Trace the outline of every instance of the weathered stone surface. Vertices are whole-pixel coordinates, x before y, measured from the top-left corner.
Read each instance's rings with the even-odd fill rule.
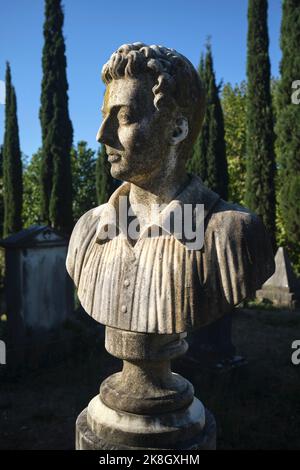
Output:
[[[50,330],[62,324],[73,313],[73,287],[65,268],[68,243],[68,238],[57,233],[52,227],[34,225],[0,241],[0,245],[6,249],[6,300],[9,325],[12,330],[17,329],[17,323],[23,323],[24,329],[29,328],[33,331],[40,330]]]
[[[122,443],[104,439],[104,437],[98,437],[91,429],[87,422],[87,408],[77,417],[76,428],[76,449],[79,450],[158,450],[216,450],[216,423],[212,414],[205,408],[205,424],[202,430],[190,440],[185,439],[184,433],[182,433],[180,441],[170,447],[164,446],[164,442],[159,442],[157,448],[151,441],[148,446],[132,446]]]
[[[274,273],[263,285],[261,289],[256,292],[257,299],[261,301],[265,299],[270,300],[275,305],[282,307],[286,307],[294,310],[300,303],[300,283],[297,279],[293,271],[286,249],[283,247],[279,247],[276,254],[275,259],[276,268]]]
[[[105,146],[113,177],[125,181],[108,202],[84,214],[74,228],[70,242],[66,267],[78,290],[78,296],[83,307],[94,319],[107,326],[106,345],[108,351],[125,361],[122,372],[110,377],[101,385],[100,394],[90,402],[87,414],[80,415],[77,425],[77,448],[137,448],[198,449],[215,447],[216,431],[214,420],[194,396],[193,387],[183,378],[171,372],[170,359],[186,352],[185,332],[210,323],[223,315],[248,296],[253,294],[274,271],[274,263],[270,241],[261,220],[242,207],[225,202],[215,193],[204,186],[200,178],[186,173],[185,164],[191,153],[203,119],[205,107],[204,91],[198,73],[189,61],[173,49],[136,43],[120,47],[103,67],[102,76],[107,86],[102,110],[103,120],[96,139]]]
[[[185,407],[192,402],[194,395],[194,390],[192,385],[185,379],[179,375],[171,372],[168,363],[166,365],[159,363],[154,368],[152,364],[140,365],[127,364],[125,361],[122,373],[115,374],[107,379],[101,384],[100,391],[100,397],[105,404],[116,410],[122,410],[133,413],[141,413],[152,414],[157,413],[164,409],[164,412],[169,412],[180,407]],[[151,376],[151,383],[145,381],[145,372]],[[130,366],[130,372],[126,371]]]
[[[129,413],[111,409],[104,404],[98,395],[88,405],[87,421],[91,430],[98,436],[109,442],[135,446],[142,446],[146,447],[163,445],[167,447],[176,446],[182,439],[189,440],[200,433],[205,424],[205,415],[204,408],[201,402],[195,398],[189,407],[169,413],[157,413],[153,415],[148,415]]]
[[[110,348],[110,352],[117,349],[119,358],[124,358],[121,354],[123,350],[125,358],[122,372],[111,376],[102,383],[100,389],[100,394],[92,399],[88,406],[87,419],[87,426],[94,436],[111,445],[125,446],[141,448],[178,448],[197,442],[200,435],[205,426],[205,414],[203,405],[194,395],[194,390],[192,385],[182,377],[171,372],[170,359],[182,354],[187,349],[183,334],[171,335],[153,335],[123,331],[106,327],[106,343]]]
[[[205,325],[221,317],[244,299],[253,294],[274,271],[274,260],[268,236],[260,219],[242,207],[225,202],[215,193],[206,188],[198,177],[186,175],[185,162],[191,151],[202,120],[193,122],[197,113],[203,115],[203,92],[199,76],[188,60],[172,49],[134,44],[121,46],[104,67],[103,77],[107,87],[103,107],[104,119],[98,133],[98,140],[105,145],[113,176],[126,181],[113,195],[107,203],[84,214],[73,231],[68,252],[67,268],[78,289],[78,296],[84,308],[94,319],[108,326],[131,331],[166,334],[182,332]],[[164,221],[188,204],[192,207],[191,225],[197,225],[197,205],[204,205],[205,232],[204,245],[191,248],[185,236],[178,236],[177,226],[166,230]],[[129,234],[130,217],[139,227],[137,240]],[[122,202],[132,209],[132,215],[123,220]],[[161,229],[158,236],[149,236],[149,229],[155,226]],[[164,208],[152,210],[155,205],[165,204]]]
[[[194,390],[192,384],[178,374],[172,373],[170,366],[170,360],[180,356],[186,352],[187,344],[184,338],[187,334],[161,335],[154,335],[124,331],[107,327],[105,344],[108,352],[124,360],[123,370],[109,377],[101,384],[100,391],[101,400],[112,409],[140,414],[151,414],[163,412],[165,413],[187,407],[192,403],[194,396]]]
[[[5,305],[7,316],[8,367],[12,371],[17,371],[19,367],[30,366],[35,367],[42,364],[46,357],[57,355],[51,353],[53,338],[50,339],[51,331],[59,329],[66,320],[71,318],[74,310],[74,289],[65,267],[68,245],[68,238],[60,234],[52,228],[47,226],[34,225],[0,240],[0,246],[5,248]],[[60,347],[55,348],[58,354]]]
[[[102,222],[103,206],[88,212],[78,223],[72,235],[68,257],[68,268],[78,288],[78,296],[85,310],[95,319],[101,323],[117,328],[142,332],[169,334],[185,331],[189,328],[203,326],[222,316],[245,298],[251,296],[273,272],[274,261],[266,232],[260,220],[240,207],[220,200],[209,210],[211,198],[209,190],[205,188],[199,178],[193,177],[190,183],[176,200],[204,204],[207,209],[204,249],[190,250],[172,235],[157,237],[142,237],[133,248],[121,234],[104,243],[97,243],[97,228]],[[115,204],[120,194],[128,194],[131,185],[123,184],[114,194],[108,204]],[[141,315],[141,304],[144,308]]]
[[[157,335],[133,332],[107,327],[105,331],[105,349],[111,354],[121,359],[135,361],[145,360],[150,361],[157,361],[170,360],[178,357],[182,355],[187,351],[188,347],[187,343],[185,339],[187,335],[186,333],[175,334],[171,335]]]

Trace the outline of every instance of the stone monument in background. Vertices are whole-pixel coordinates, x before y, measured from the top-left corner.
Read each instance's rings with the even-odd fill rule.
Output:
[[[34,336],[39,337],[45,342],[45,334],[58,328],[72,315],[74,308],[74,289],[65,267],[68,244],[68,238],[60,234],[52,228],[47,226],[34,225],[0,241],[0,246],[5,247],[5,299],[8,322],[8,338],[9,342],[8,361],[8,366],[24,365],[26,360],[25,353],[26,348]]]
[[[215,193],[204,186],[200,178],[186,173],[185,164],[190,155],[201,126],[205,109],[205,95],[198,73],[189,61],[173,49],[136,43],[121,46],[103,67],[102,76],[107,87],[103,105],[103,120],[96,139],[106,146],[112,177],[125,181],[113,194],[107,203],[89,211],[80,218],[72,232],[67,259],[67,269],[77,288],[79,300],[88,314],[106,326],[105,346],[108,352],[124,361],[123,371],[109,377],[101,384],[100,392],[79,416],[76,425],[76,449],[213,449],[216,445],[216,425],[213,416],[195,396],[192,384],[179,375],[171,372],[170,360],[187,352],[186,332],[208,324],[221,317],[248,296],[253,294],[274,271],[274,260],[268,236],[260,219],[242,207],[225,202]]]
[[[275,262],[276,268],[274,273],[263,285],[261,289],[256,292],[257,299],[261,301],[266,300],[270,301],[276,306],[293,310],[297,308],[300,304],[300,283],[293,271],[286,249],[283,247],[279,247],[275,257]]]

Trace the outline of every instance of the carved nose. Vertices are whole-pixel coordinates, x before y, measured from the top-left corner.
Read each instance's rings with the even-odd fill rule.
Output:
[[[98,130],[96,137],[97,142],[104,144],[105,144],[104,132],[105,122],[106,121],[103,121]]]
[[[101,140],[102,136],[102,132],[101,127],[103,126],[100,126],[96,135],[96,140],[97,142],[102,143]]]
[[[105,119],[104,119],[98,131],[96,136],[96,140],[100,143],[107,145],[113,146],[115,138],[114,137],[114,133],[112,129],[112,123],[109,121],[111,120],[107,118]]]

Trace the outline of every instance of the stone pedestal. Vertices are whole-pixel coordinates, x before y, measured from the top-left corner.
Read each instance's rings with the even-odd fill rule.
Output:
[[[79,415],[76,425],[76,449],[136,449],[180,449],[184,450],[195,449],[216,449],[216,426],[214,418],[195,396],[192,384],[178,374],[172,373],[169,361],[185,353],[188,347],[184,338],[187,334],[161,335],[147,334],[125,331],[107,327],[105,345],[108,352],[124,361],[123,370],[109,377],[101,384],[100,394],[93,398],[86,409]]]

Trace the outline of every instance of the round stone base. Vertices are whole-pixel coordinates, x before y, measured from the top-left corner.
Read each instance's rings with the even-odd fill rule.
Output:
[[[205,425],[201,431],[190,439],[185,439],[184,430],[180,439],[171,446],[164,445],[164,442],[156,443],[156,445],[146,446],[142,444],[143,438],[140,439],[140,445],[130,445],[107,439],[108,436],[100,437],[95,434],[88,425],[88,420],[87,418],[88,410],[87,408],[81,412],[77,419],[76,426],[76,449],[79,450],[158,450],[215,450],[216,446],[216,423],[212,414],[205,408]],[[145,441],[147,441],[149,436],[145,433]]]

